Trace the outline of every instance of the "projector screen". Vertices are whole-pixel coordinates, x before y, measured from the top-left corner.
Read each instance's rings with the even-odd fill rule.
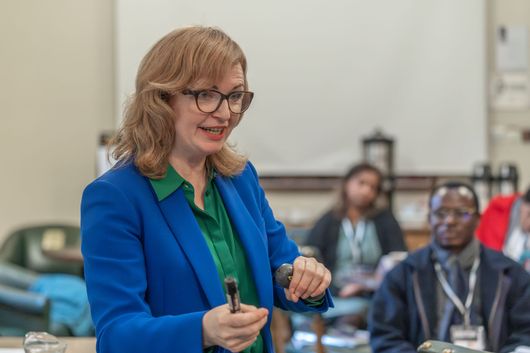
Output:
[[[377,127],[395,140],[395,172],[403,174],[468,174],[473,164],[486,158],[485,3],[481,0],[338,0],[328,1],[302,0],[264,1],[230,0],[223,1],[137,0],[116,0],[116,40],[117,74],[116,83],[117,115],[121,117],[123,102],[134,89],[136,70],[143,55],[163,35],[177,27],[198,24],[220,27],[239,43],[247,55],[249,85],[256,95],[253,104],[230,138],[239,151],[247,155],[262,175],[340,175],[349,166],[362,158],[362,138],[372,134]]]

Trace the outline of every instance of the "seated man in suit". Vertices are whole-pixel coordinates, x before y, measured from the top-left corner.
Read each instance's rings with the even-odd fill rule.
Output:
[[[416,352],[416,347],[424,341],[430,339],[452,342],[472,348],[498,352],[511,352],[518,346],[530,346],[530,275],[518,264],[500,253],[483,247],[473,235],[479,220],[477,196],[472,188],[460,182],[449,182],[434,188],[429,201],[429,221],[432,232],[432,243],[412,254],[388,273],[374,297],[369,326],[373,352]]]
[[[501,251],[507,256],[522,264],[525,269],[530,273],[530,187],[523,195],[515,194],[507,196],[503,195],[493,198],[488,205],[481,218],[476,234],[480,241],[485,245],[493,249]]]

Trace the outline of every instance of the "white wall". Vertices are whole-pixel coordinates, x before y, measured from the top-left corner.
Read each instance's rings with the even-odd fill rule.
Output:
[[[361,158],[361,139],[380,127],[397,140],[395,168],[400,173],[466,173],[471,165],[486,158],[485,59],[484,0],[396,0],[336,0],[326,3],[316,0],[271,0],[263,2],[240,0],[187,2],[166,0],[116,0],[117,97],[124,97],[133,91],[135,74],[141,58],[159,37],[177,27],[193,24],[220,26],[241,45],[247,56],[249,64],[249,85],[256,93],[253,104],[231,138],[251,159],[262,175],[303,175],[342,174],[350,163]]]
[[[52,221],[78,223],[80,198],[83,188],[95,175],[95,156],[98,134],[102,129],[114,128],[113,109],[113,57],[112,28],[113,6],[111,0],[1,0],[0,5],[0,159],[2,170],[0,181],[0,241],[8,231],[23,224]]]
[[[515,111],[499,111],[491,108],[488,100],[487,124],[488,134],[488,154],[489,158],[485,160],[491,162],[495,173],[498,172],[498,165],[503,162],[512,162],[517,165],[520,175],[519,187],[521,191],[526,190],[530,185],[530,143],[521,141],[521,129],[530,129],[530,109]],[[487,0],[486,7],[486,44],[487,76],[486,85],[495,74],[495,30],[498,25],[523,25],[528,27],[530,33],[530,0]],[[327,193],[317,192],[312,195],[288,192],[282,193],[276,191],[268,193],[270,203],[277,215],[289,223],[297,224],[302,217],[302,223],[307,223],[318,209],[323,210],[335,199],[336,194],[332,192]],[[421,192],[409,192],[396,195],[395,202],[395,209],[397,216],[410,210],[417,211],[425,206],[425,194]],[[499,129],[507,134],[493,133]],[[530,51],[530,35],[528,45]]]
[[[520,133],[522,129],[530,129],[530,108],[517,111],[497,111],[490,108],[490,155],[495,171],[500,162],[512,162],[516,164],[520,172],[520,189],[524,190],[530,186],[530,143],[522,141]],[[526,0],[489,0],[488,5],[490,9],[488,19],[488,26],[487,30],[488,38],[488,57],[489,61],[488,66],[490,76],[495,74],[495,31],[498,25],[525,25],[530,33],[530,1]],[[507,132],[504,134],[494,133],[494,131],[502,131]],[[530,34],[529,39],[528,46],[530,52]],[[530,61],[527,66],[530,68]]]

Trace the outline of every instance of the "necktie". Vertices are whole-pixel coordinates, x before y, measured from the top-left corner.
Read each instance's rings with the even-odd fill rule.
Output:
[[[458,261],[454,261],[451,266],[450,273],[450,280],[449,282],[453,290],[462,303],[465,304],[466,297],[467,293],[467,284],[465,278],[464,273],[459,264]],[[457,324],[459,325],[463,323],[463,319],[462,315],[453,304],[453,309],[452,316],[450,324],[453,325]]]
[[[446,301],[444,307],[442,316],[439,324],[438,339],[449,342],[450,340],[450,335],[449,331],[451,325],[459,325],[463,323],[463,317],[454,304],[453,301],[446,297]],[[465,297],[467,293],[467,286],[464,274],[456,258],[448,260],[449,269],[448,278],[448,282],[451,288],[464,304],[465,302]]]

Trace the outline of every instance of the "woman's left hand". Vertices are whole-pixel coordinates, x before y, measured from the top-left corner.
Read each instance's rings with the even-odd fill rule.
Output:
[[[323,293],[329,286],[331,282],[331,273],[323,264],[319,263],[316,259],[307,257],[300,256],[295,259],[293,266],[293,273],[289,288],[285,290],[287,299],[296,303],[300,299],[306,299],[312,297],[316,297]]]

